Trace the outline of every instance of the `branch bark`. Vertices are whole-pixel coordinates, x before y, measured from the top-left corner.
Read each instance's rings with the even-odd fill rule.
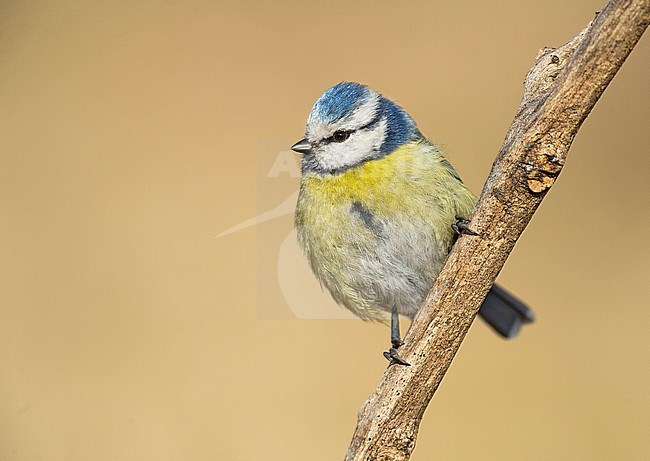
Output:
[[[562,169],[570,146],[580,126],[644,32],[650,21],[650,0],[611,0],[586,29],[560,48],[547,48],[540,50],[533,66],[526,77],[522,101],[474,210],[470,227],[480,233],[481,237],[463,236],[456,243],[424,306],[413,322],[400,349],[400,355],[413,366],[392,366],[387,369],[379,385],[359,411],[357,426],[345,461],[408,461],[414,448],[421,418],[453,359],[482,302],[524,229]]]

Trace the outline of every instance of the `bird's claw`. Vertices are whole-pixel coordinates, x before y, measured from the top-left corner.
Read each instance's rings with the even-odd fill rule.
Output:
[[[397,350],[395,347],[391,347],[389,351],[383,353],[384,357],[390,362],[389,366],[397,364],[405,366],[410,366],[410,363],[407,362],[398,355]]]
[[[455,216],[456,222],[452,224],[452,228],[458,236],[463,235],[471,235],[476,236],[481,235],[474,231],[468,226],[470,221],[469,219],[459,216]]]

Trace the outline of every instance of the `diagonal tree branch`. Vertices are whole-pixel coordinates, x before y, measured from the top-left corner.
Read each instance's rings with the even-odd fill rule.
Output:
[[[357,427],[345,459],[349,461],[392,461],[409,459],[414,448],[421,418],[453,359],[482,302],[522,232],[562,169],[570,146],[580,126],[644,32],[650,21],[650,0],[611,0],[586,29],[559,49],[541,49],[525,81],[522,101],[474,210],[470,227],[480,233],[481,237],[463,236],[455,245],[424,306],[409,329],[399,354],[413,366],[392,366],[387,369],[379,385],[359,411]]]

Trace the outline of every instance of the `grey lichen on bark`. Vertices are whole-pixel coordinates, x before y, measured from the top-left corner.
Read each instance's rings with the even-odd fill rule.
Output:
[[[650,21],[650,0],[612,0],[582,32],[560,48],[542,48],[525,80],[522,101],[473,212],[470,227],[480,233],[480,237],[464,236],[455,244],[422,309],[416,317],[404,339],[400,354],[411,366],[389,366],[376,389],[359,411],[357,426],[345,460],[350,461],[400,461],[409,459],[414,448],[421,418],[453,359],[483,300],[524,229],[564,166],[569,148],[580,126],[644,32]]]

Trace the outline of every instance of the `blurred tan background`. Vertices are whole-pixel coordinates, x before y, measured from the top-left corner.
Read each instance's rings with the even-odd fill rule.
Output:
[[[302,134],[309,109],[323,90],[344,79],[364,82],[405,106],[429,138],[441,144],[469,187],[478,194],[521,97],[521,83],[539,48],[563,44],[585,26],[605,0],[586,1],[236,2],[202,1],[26,2],[5,0],[0,8],[0,461],[48,460],[342,460],[355,425],[356,412],[381,377],[389,332],[385,326],[340,319],[342,312],[318,287],[304,265],[296,267],[291,214],[215,239],[216,235],[288,200],[298,183],[287,164],[275,177],[268,170]],[[413,460],[638,460],[650,457],[649,210],[648,149],[650,41],[643,38],[578,134],[564,171],[510,258],[499,280],[535,307],[539,319],[512,342],[502,341],[477,320],[425,416]],[[297,320],[296,305],[308,318],[312,302],[321,320]]]

